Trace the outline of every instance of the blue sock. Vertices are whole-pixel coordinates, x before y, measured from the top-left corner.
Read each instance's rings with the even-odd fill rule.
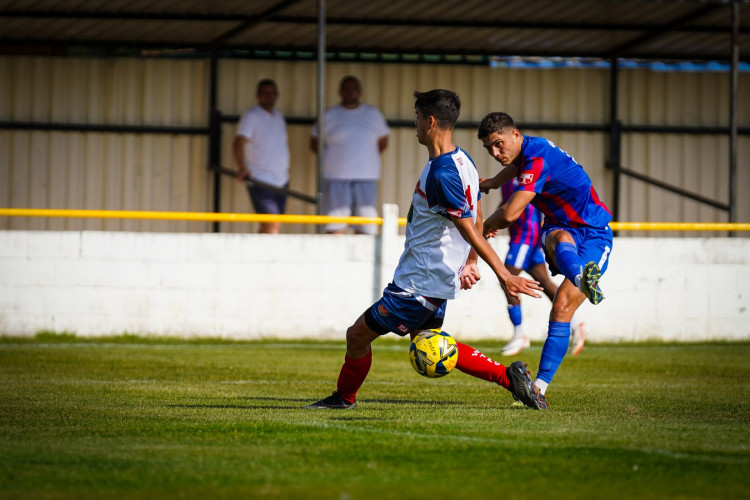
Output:
[[[543,347],[537,377],[545,382],[550,383],[568,350],[570,333],[570,323],[566,322],[557,322],[549,321],[548,335]]]
[[[511,321],[514,326],[518,326],[522,324],[522,313],[520,304],[518,305],[508,305],[508,313]]]
[[[583,264],[577,253],[577,248],[575,244],[567,242],[559,242],[555,250],[555,258],[557,267],[563,275],[573,283],[576,284],[575,277],[581,273],[581,269]]]

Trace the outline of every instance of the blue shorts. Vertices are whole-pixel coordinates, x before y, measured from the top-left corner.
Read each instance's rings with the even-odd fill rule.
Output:
[[[562,229],[572,236],[576,245],[578,254],[584,264],[592,261],[597,263],[603,275],[607,268],[609,257],[613,247],[613,239],[612,232],[609,225],[602,229],[598,228],[586,227],[572,228],[552,225],[543,227],[542,241],[546,242],[547,235],[552,231]],[[550,271],[553,276],[561,273],[559,269],[554,265],[547,251],[545,243],[544,250],[545,254]]]
[[[255,212],[259,214],[281,214],[285,213],[287,197],[285,194],[272,191],[259,187],[251,186],[247,187]],[[283,187],[288,189],[288,183]]]
[[[392,332],[400,336],[404,336],[416,330],[435,329],[441,328],[444,319],[447,300],[426,297],[419,295],[415,295],[405,291],[392,282],[384,290],[382,298],[365,311],[365,320],[368,327],[380,335]]]
[[[531,248],[528,244],[516,243],[510,243],[508,252],[505,259],[506,266],[508,266],[528,271],[533,267],[539,264],[544,264],[545,260],[545,255],[541,245]]]

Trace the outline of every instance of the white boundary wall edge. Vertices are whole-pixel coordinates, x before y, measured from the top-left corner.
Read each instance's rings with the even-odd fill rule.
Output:
[[[371,304],[390,278],[404,244],[396,226],[397,206],[384,206],[383,236],[368,236],[148,233],[81,231],[0,231],[0,335],[30,336],[41,330],[74,332],[81,336],[119,335],[126,332],[143,335],[190,337],[343,339],[347,327]],[[590,324],[590,341],[630,341],[657,339],[673,341],[730,340],[750,339],[750,238],[616,238],[608,272],[601,282],[607,299],[597,307],[586,303],[578,314]],[[505,299],[490,269],[483,265],[481,283],[449,304],[444,329],[464,339],[509,338],[512,328],[507,316]],[[545,338],[549,300],[523,298],[524,328],[534,341]],[[505,256],[507,237],[490,240],[500,255]]]

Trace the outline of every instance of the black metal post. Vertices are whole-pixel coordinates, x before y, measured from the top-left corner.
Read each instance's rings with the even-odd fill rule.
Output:
[[[618,112],[619,78],[619,67],[617,58],[613,58],[611,63],[610,86],[610,155],[606,166],[613,170],[613,188],[611,209],[614,221],[619,221],[620,194],[621,174],[620,170],[621,164],[621,149],[622,125],[619,119]]]
[[[731,65],[730,88],[730,132],[729,136],[730,144],[729,187],[729,222],[736,222],[737,159],[738,133],[738,118],[737,114],[738,100],[738,96],[739,38],[739,6],[737,1],[733,1],[730,6],[731,10],[732,33],[731,40]],[[730,232],[729,236],[735,236],[735,232]]]
[[[323,210],[323,196],[322,192],[324,183],[324,153],[325,135],[324,122],[325,104],[324,100],[325,92],[326,46],[326,4],[325,0],[318,0],[318,37],[317,82],[317,131],[318,139],[317,162],[317,195],[318,199],[317,208],[317,214],[322,216]],[[323,231],[323,226],[318,224],[317,228],[319,233]]]
[[[216,51],[212,51],[210,61],[209,90],[209,168],[213,173],[213,210],[215,214],[221,212],[221,171],[218,169],[221,165],[221,127],[222,125],[221,114],[217,107],[217,75],[218,57]],[[212,227],[212,231],[216,233],[220,232],[220,222],[214,221]]]

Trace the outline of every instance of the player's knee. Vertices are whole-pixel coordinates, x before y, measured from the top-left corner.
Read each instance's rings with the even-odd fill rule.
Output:
[[[575,241],[571,234],[564,230],[561,229],[551,232],[549,236],[555,244],[555,246],[560,243],[566,242],[567,243],[571,243],[575,244]]]
[[[362,347],[370,344],[370,339],[366,332],[366,328],[363,327],[364,323],[359,321],[353,325],[348,328],[346,332],[346,338],[347,346],[352,347]]]
[[[350,345],[356,342],[356,325],[352,325],[347,329],[346,334],[346,339],[347,345]]]
[[[558,293],[555,297],[550,314],[550,320],[560,322],[570,322],[573,315],[579,304],[569,298]]]

